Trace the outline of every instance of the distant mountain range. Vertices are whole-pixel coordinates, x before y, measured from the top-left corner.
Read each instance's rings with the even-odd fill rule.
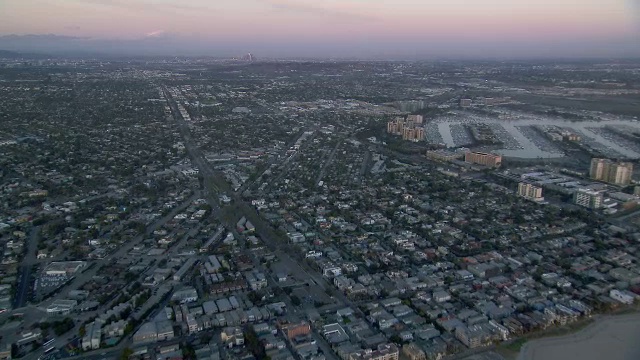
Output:
[[[45,35],[10,35],[0,36],[0,49],[18,54],[22,56],[40,54],[45,54],[51,56],[85,56],[118,55],[152,55],[167,54],[167,48],[170,52],[177,41],[168,37],[156,36],[130,40],[112,39],[100,39],[85,37],[78,37],[47,34]]]
[[[51,58],[55,56],[53,56],[45,54],[31,53],[25,53],[0,49],[0,58],[9,59],[38,59]]]
[[[21,56],[21,54],[16,52],[5,50],[1,50],[0,48],[0,57],[5,58],[13,58]]]
[[[173,57],[212,56],[220,58],[233,57],[250,52],[260,53],[262,58],[327,58],[339,53],[338,58],[382,59],[438,59],[440,54],[446,59],[502,59],[501,54],[507,59],[610,58],[614,53],[616,58],[637,58],[640,54],[637,42],[626,39],[586,44],[579,42],[535,46],[527,43],[500,44],[486,45],[474,43],[460,43],[454,46],[446,42],[435,42],[416,45],[391,42],[371,42],[351,44],[328,42],[313,43],[305,41],[296,42],[275,40],[265,42],[259,37],[248,39],[221,38],[201,36],[188,36],[163,32],[159,30],[134,39],[112,39],[58,35],[54,34],[26,35],[0,35],[0,49],[7,51],[5,57],[39,58],[72,57],[84,58],[155,57]]]
[[[109,39],[67,36],[51,34],[37,35],[8,35],[0,36],[0,49],[7,52],[5,57],[31,57],[103,57],[140,56],[146,57],[165,56],[187,57],[192,56],[204,56],[231,57],[240,54],[246,54],[248,49],[253,49],[252,45],[240,45],[231,41],[217,44],[203,39],[184,37],[173,34],[161,32],[154,32],[143,37],[132,39]]]

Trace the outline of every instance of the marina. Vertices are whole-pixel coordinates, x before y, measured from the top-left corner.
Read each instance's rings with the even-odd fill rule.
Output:
[[[459,114],[459,115],[440,118],[434,120],[441,137],[431,134],[427,139],[428,143],[435,144],[441,140],[446,147],[453,148],[468,145],[472,140],[465,126],[471,124],[487,124],[502,144],[496,152],[508,157],[525,158],[557,158],[562,157],[566,155],[533,126],[555,126],[559,128],[580,135],[582,144],[599,152],[607,157],[635,159],[640,158],[640,145],[634,141],[623,137],[616,133],[609,130],[606,126],[614,126],[629,129],[640,129],[640,123],[634,120],[612,120],[575,122],[566,120],[549,118],[540,118],[522,115],[508,119],[501,119],[469,114]],[[431,133],[435,127],[430,124],[427,133]]]

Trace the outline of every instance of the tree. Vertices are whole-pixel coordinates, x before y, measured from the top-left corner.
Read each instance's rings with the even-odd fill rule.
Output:
[[[124,331],[124,335],[127,335],[134,331],[134,323],[130,321],[126,324]]]
[[[294,306],[297,306],[301,305],[301,300],[295,295],[291,295],[290,297],[291,301]]]
[[[403,342],[403,341],[398,335],[394,335],[389,338],[390,341],[396,344],[402,344]]]
[[[195,350],[191,344],[188,343],[184,345],[182,349],[183,355],[185,359],[196,359],[196,357]]]
[[[325,289],[325,293],[329,296],[331,296],[335,293],[334,292],[333,288],[328,287]]]
[[[133,355],[134,351],[130,348],[126,347],[128,348],[123,349],[123,351],[121,355],[120,354],[120,359],[123,360],[128,360],[131,355]]]
[[[256,291],[252,291],[247,294],[248,299],[249,299],[251,302],[256,303],[260,302],[262,298],[261,294],[260,296]]]
[[[138,275],[132,272],[128,271],[127,271],[124,277],[125,281],[130,282],[128,283],[135,281],[133,280],[137,280],[138,276]]]
[[[252,353],[258,360],[262,360],[266,358],[265,348],[263,344],[259,340],[257,335],[254,330],[252,326],[245,326],[244,333],[245,339],[247,346]]]
[[[75,324],[73,320],[72,319],[67,317],[61,321],[56,321],[51,324],[51,326],[56,336],[59,336],[65,333],[73,328]]]
[[[562,267],[565,270],[569,270],[571,267],[571,260],[566,258],[564,258],[557,261],[558,265]]]

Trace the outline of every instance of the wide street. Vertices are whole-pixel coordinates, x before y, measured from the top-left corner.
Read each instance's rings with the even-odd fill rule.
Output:
[[[40,225],[32,228],[28,237],[26,253],[23,263],[20,270],[20,279],[13,306],[14,309],[21,308],[26,304],[28,291],[30,286],[31,269],[36,260],[36,251],[41,229]]]
[[[233,205],[228,206],[222,211],[231,210],[231,214],[243,214],[255,227],[255,232],[280,261],[286,264],[289,271],[296,273],[304,273],[322,289],[331,289],[332,285],[328,282],[326,278],[303,262],[296,261],[291,247],[287,246],[287,240],[276,234],[273,228],[263,220],[253,207],[242,199],[241,192],[226,191],[233,200]],[[193,139],[186,123],[178,111],[175,102],[165,89],[165,94],[171,105],[174,115],[178,120],[185,145],[193,163],[197,165],[202,176],[207,198],[212,207],[218,207],[218,192],[222,189],[228,188],[222,177],[218,175],[204,157],[202,153],[193,143]],[[351,306],[361,314],[361,310],[340,292],[336,292],[337,307]],[[325,354],[332,354],[326,342],[320,340],[319,345],[323,350]],[[227,220],[225,225],[235,233],[235,222]],[[326,162],[330,162],[335,154],[340,143],[339,141]],[[288,297],[286,301],[288,308],[297,311]],[[222,215],[220,220],[224,222]],[[315,339],[319,337],[314,334]]]

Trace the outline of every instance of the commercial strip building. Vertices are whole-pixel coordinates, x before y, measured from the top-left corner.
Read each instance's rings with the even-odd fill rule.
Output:
[[[437,150],[430,150],[426,152],[426,157],[431,160],[448,162],[450,161],[462,159],[464,157],[464,153],[460,151],[453,151],[445,149],[439,149]]]
[[[68,315],[78,304],[78,301],[74,300],[69,300],[59,299],[54,301],[48,306],[46,310],[48,314]]]
[[[140,327],[138,331],[134,334],[133,338],[133,342],[136,344],[159,341],[164,340],[169,340],[174,338],[174,334],[172,322],[169,320],[160,320],[162,321],[150,322],[146,323]]]
[[[379,344],[376,350],[368,349],[361,350],[350,354],[349,360],[399,360],[399,350],[396,345],[392,344]]]
[[[502,157],[503,156],[496,154],[477,152],[466,152],[465,155],[465,162],[470,163],[477,164],[489,167],[501,167]]]
[[[182,304],[194,302],[198,300],[198,293],[194,287],[189,286],[179,290],[175,291],[171,298],[171,300],[178,302]]]
[[[45,275],[52,276],[72,276],[86,266],[86,261],[66,261],[64,262],[52,262],[46,266],[43,272]]]
[[[192,257],[187,260],[173,276],[173,280],[176,281],[181,281],[184,276],[195,264],[198,260],[194,257]]]

